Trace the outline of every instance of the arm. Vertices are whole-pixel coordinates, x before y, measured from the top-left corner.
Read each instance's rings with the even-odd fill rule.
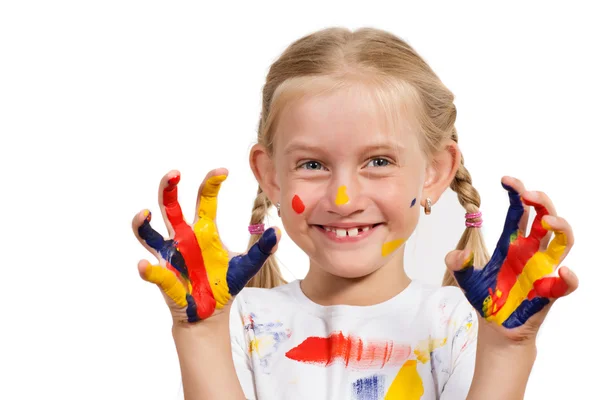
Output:
[[[488,331],[492,328],[482,321],[479,325],[479,330],[474,374],[467,400],[483,399],[490,400],[504,400],[523,399],[528,379],[535,360],[537,351],[535,341],[504,343]]]
[[[184,390],[185,400],[202,400],[206,399],[241,400],[245,399],[241,386],[238,380],[231,355],[231,350],[229,326],[229,308],[227,311],[196,324],[186,324],[174,323],[172,331],[179,359]]]

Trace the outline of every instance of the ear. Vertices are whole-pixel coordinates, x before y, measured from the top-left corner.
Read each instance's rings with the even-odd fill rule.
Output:
[[[422,196],[422,206],[425,206],[425,202],[426,198],[430,198],[433,204],[437,202],[443,193],[451,184],[461,163],[461,153],[455,140],[448,139],[442,143],[441,150],[434,154],[430,160],[426,168],[425,179]]]
[[[278,202],[280,198],[280,189],[278,184],[274,166],[274,162],[267,150],[262,144],[255,144],[251,149],[249,158],[250,166],[257,181],[264,192],[272,203]]]

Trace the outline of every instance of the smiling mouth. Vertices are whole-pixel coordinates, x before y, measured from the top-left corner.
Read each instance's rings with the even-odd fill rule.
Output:
[[[350,228],[341,228],[333,226],[315,225],[318,228],[324,232],[337,238],[356,237],[361,236],[380,225],[383,223],[377,223],[370,225],[363,225]]]

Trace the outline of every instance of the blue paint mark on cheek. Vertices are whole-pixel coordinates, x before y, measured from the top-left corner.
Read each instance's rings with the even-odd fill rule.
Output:
[[[374,375],[359,379],[352,384],[352,390],[353,400],[362,400],[381,399],[385,395],[384,391],[385,387],[385,377],[382,375]]]
[[[411,203],[410,207],[412,208],[416,203],[416,198],[414,198]]]

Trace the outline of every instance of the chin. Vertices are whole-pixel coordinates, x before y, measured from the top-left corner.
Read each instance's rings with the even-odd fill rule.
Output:
[[[367,259],[364,257],[356,258],[358,257],[342,257],[336,257],[336,260],[322,260],[325,262],[317,262],[326,272],[339,277],[349,279],[354,279],[364,277],[378,270],[383,265],[380,265],[381,259]]]

